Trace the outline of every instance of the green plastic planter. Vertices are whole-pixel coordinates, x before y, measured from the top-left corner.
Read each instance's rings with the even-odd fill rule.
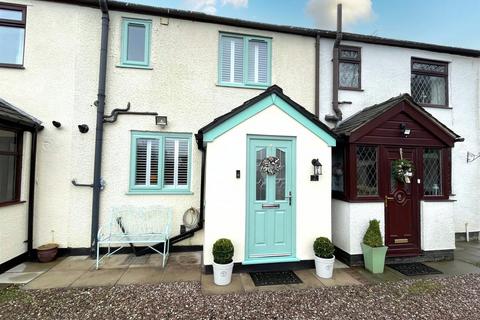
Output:
[[[387,246],[379,247],[371,247],[361,242],[361,245],[364,257],[365,268],[373,273],[383,273],[384,269],[385,262],[385,258],[388,247]]]

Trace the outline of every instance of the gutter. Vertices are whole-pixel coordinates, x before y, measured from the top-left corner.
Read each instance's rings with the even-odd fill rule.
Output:
[[[331,122],[337,122],[342,120],[342,112],[339,107],[339,102],[338,98],[339,92],[339,47],[343,36],[342,33],[342,4],[337,4],[337,28],[336,37],[333,48],[333,77],[332,88],[332,107],[335,114],[333,115],[326,115],[324,120]]]
[[[91,246],[90,253],[91,257],[96,257],[96,243],[99,224],[99,213],[101,185],[101,165],[103,144],[104,124],[105,97],[106,85],[107,52],[108,44],[109,18],[107,0],[99,0],[100,8],[102,12],[102,20],[101,43],[100,57],[99,80],[97,97],[98,101],[96,121],[95,151],[94,162],[94,168],[92,200],[92,211],[91,234]]]

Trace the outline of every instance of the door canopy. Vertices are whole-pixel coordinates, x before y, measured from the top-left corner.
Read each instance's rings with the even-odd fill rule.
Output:
[[[357,143],[403,145],[407,145],[444,146],[453,147],[454,143],[465,140],[458,135],[430,114],[422,107],[413,101],[413,98],[408,94],[403,94],[383,102],[364,109],[348,118],[337,126],[333,131],[340,137],[348,143]]]
[[[273,85],[257,96],[247,101],[240,106],[217,118],[212,122],[200,129],[196,136],[199,149],[203,149],[208,143],[213,141],[224,133],[269,107],[274,105],[283,111],[288,115],[321,139],[328,145],[332,147],[336,145],[336,135],[314,115],[284,94],[282,89],[278,85]]]

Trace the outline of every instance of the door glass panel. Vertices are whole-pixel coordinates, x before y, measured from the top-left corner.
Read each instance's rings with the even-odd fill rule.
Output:
[[[256,151],[256,200],[266,200],[266,175],[262,173],[261,168],[260,170],[262,160],[266,157],[266,150],[267,149],[263,148]]]
[[[276,198],[276,200],[285,200],[285,151],[280,150],[282,149],[277,149],[276,152],[276,156],[280,161],[280,170],[275,176]]]

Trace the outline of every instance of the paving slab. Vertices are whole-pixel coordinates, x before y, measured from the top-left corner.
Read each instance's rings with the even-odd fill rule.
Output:
[[[425,264],[442,272],[443,272],[443,276],[463,275],[473,273],[480,273],[480,268],[472,264],[463,261],[457,260],[451,261],[429,262],[423,263]]]
[[[124,269],[128,268],[133,261],[138,257],[136,257],[132,254],[133,255],[127,254],[116,254],[105,258],[100,262],[99,269],[119,269],[123,268]],[[95,269],[96,267],[96,263],[94,260],[94,263],[91,269]]]
[[[322,287],[324,286],[315,273],[315,269],[305,269],[303,270],[296,270],[295,273],[303,282],[304,283],[306,288],[317,288]]]
[[[334,263],[334,269],[345,269],[349,268],[349,266],[345,264],[338,260],[335,260]]]
[[[43,274],[43,272],[6,272],[2,274],[0,274],[0,283],[9,284],[23,284],[28,283],[39,276]]]
[[[232,280],[229,285],[223,286],[215,285],[214,283],[213,274],[203,274],[201,278],[201,282],[202,292],[207,295],[229,294],[232,293],[241,293],[245,291],[242,284],[241,278],[239,274],[232,274]]]
[[[71,284],[71,287],[89,287],[110,286],[114,286],[126,271],[128,269],[120,269],[113,269],[95,270],[87,271]]]
[[[360,276],[364,278],[366,282],[371,283],[378,283],[390,281],[398,281],[407,279],[410,278],[406,276],[397,271],[392,269],[387,266],[385,266],[384,271],[383,273],[375,274],[372,273],[362,267],[355,267],[354,269]]]
[[[62,261],[49,270],[54,271],[85,271],[89,269],[94,265],[95,262],[96,261],[87,256],[71,256],[66,258]]]
[[[121,277],[118,281],[116,285],[141,284],[157,284],[163,282],[164,272],[163,268],[153,267],[133,267],[131,266]]]
[[[24,289],[40,289],[63,288],[68,287],[76,280],[86,272],[84,271],[78,271],[73,270],[69,271],[52,271],[52,270],[43,274],[34,280],[22,287]]]
[[[64,259],[57,259],[57,260],[50,262],[46,263],[34,262],[25,262],[18,265],[6,271],[7,272],[17,272],[15,273],[22,272],[44,272],[50,269],[62,261]]]
[[[164,282],[185,281],[201,281],[201,269],[199,265],[187,266],[178,266],[167,264],[167,267],[165,268],[163,280]]]
[[[357,280],[348,273],[341,269],[336,269],[338,270],[334,270],[333,277],[329,279],[319,278],[318,276],[318,280],[324,285],[330,287],[336,286],[357,285],[361,285],[362,283]]]

